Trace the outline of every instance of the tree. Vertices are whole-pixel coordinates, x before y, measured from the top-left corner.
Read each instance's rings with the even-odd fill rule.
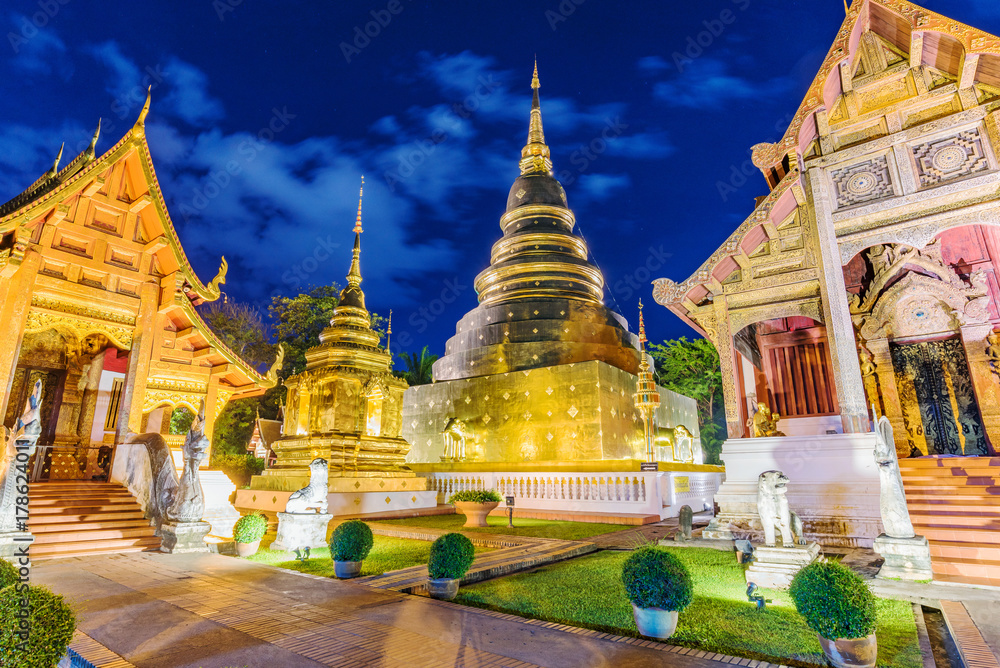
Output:
[[[270,335],[267,325],[263,322],[260,312],[252,305],[231,300],[213,302],[201,308],[200,313],[209,326],[229,348],[252,366],[259,367],[272,362],[276,353],[275,348],[269,341]]]
[[[675,340],[667,340],[660,344],[652,344],[649,351],[658,365],[655,371],[657,383],[666,388],[697,400],[700,433],[703,449],[706,454],[706,463],[720,464],[719,454],[726,432],[721,368],[718,354],[713,344],[706,339],[687,340],[685,336]]]
[[[424,346],[419,354],[402,352],[398,354],[405,366],[405,370],[400,370],[399,375],[407,381],[411,386],[416,385],[428,384],[433,382],[432,367],[433,363],[438,359],[438,355],[428,354],[428,346]]]

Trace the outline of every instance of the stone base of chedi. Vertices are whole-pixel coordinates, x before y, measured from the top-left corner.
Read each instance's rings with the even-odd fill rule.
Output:
[[[12,561],[21,549],[27,549],[34,540],[33,534],[26,532],[0,532],[0,558]]]
[[[813,542],[805,546],[779,547],[755,546],[754,553],[754,560],[745,573],[746,581],[756,583],[759,587],[772,588],[787,588],[790,584],[792,579],[801,569],[817,560],[821,551],[818,543]]]
[[[877,578],[924,581],[933,579],[930,550],[928,539],[924,536],[915,536],[911,538],[895,538],[882,534],[874,540],[874,551],[883,557],[885,561],[878,574]]]
[[[295,513],[277,512],[278,524],[277,536],[269,549],[290,551],[306,547],[327,546],[327,528],[333,516],[327,513]]]
[[[206,552],[210,551],[205,542],[205,538],[211,530],[212,526],[210,523],[201,521],[193,522],[171,522],[167,521],[162,524],[160,528],[162,540],[161,551],[167,553],[181,553]]]

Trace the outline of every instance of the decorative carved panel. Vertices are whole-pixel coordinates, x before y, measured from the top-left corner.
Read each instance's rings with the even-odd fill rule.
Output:
[[[830,174],[838,208],[850,207],[894,196],[894,190],[886,156],[878,156],[868,160],[851,165],[847,167],[831,170]]]
[[[975,130],[968,130],[953,136],[911,147],[921,188],[929,188],[945,182],[980,172],[988,171],[990,167],[979,132]]]

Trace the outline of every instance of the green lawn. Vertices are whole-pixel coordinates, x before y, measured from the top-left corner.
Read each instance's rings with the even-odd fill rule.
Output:
[[[460,514],[451,514],[388,520],[378,520],[379,523],[432,528],[453,531],[471,531],[497,534],[572,540],[583,540],[597,535],[636,528],[630,525],[606,524],[522,518],[514,518],[514,529],[509,529],[507,525],[508,521],[506,517],[488,517],[487,521],[490,526],[486,528],[462,528],[467,518]]]
[[[373,547],[367,558],[363,562],[361,576],[376,575],[413,566],[427,564],[431,543],[427,541],[397,538],[375,535]],[[330,557],[329,548],[319,547],[312,550],[309,561],[303,562],[295,560],[294,552],[261,550],[248,560],[326,577],[334,577],[334,564]],[[475,547],[476,553],[489,551],[489,548]]]
[[[689,566],[694,580],[695,598],[691,606],[681,613],[677,631],[669,642],[704,650],[778,663],[826,666],[817,637],[796,612],[786,591],[767,590],[764,595],[773,600],[764,611],[758,612],[748,603],[742,566],[736,563],[732,553],[700,548],[668,548]],[[637,635],[632,612],[620,578],[623,563],[629,553],[603,551],[535,570],[461,588],[457,601],[466,604],[534,618],[624,635]],[[922,668],[922,664],[911,606],[907,601],[878,600],[879,666]]]

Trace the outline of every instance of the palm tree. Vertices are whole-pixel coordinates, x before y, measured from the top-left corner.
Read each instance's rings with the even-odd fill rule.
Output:
[[[400,375],[411,385],[418,385],[433,383],[432,367],[433,363],[438,359],[438,355],[429,354],[427,346],[424,346],[419,354],[402,352],[398,354],[402,360],[406,368]]]

